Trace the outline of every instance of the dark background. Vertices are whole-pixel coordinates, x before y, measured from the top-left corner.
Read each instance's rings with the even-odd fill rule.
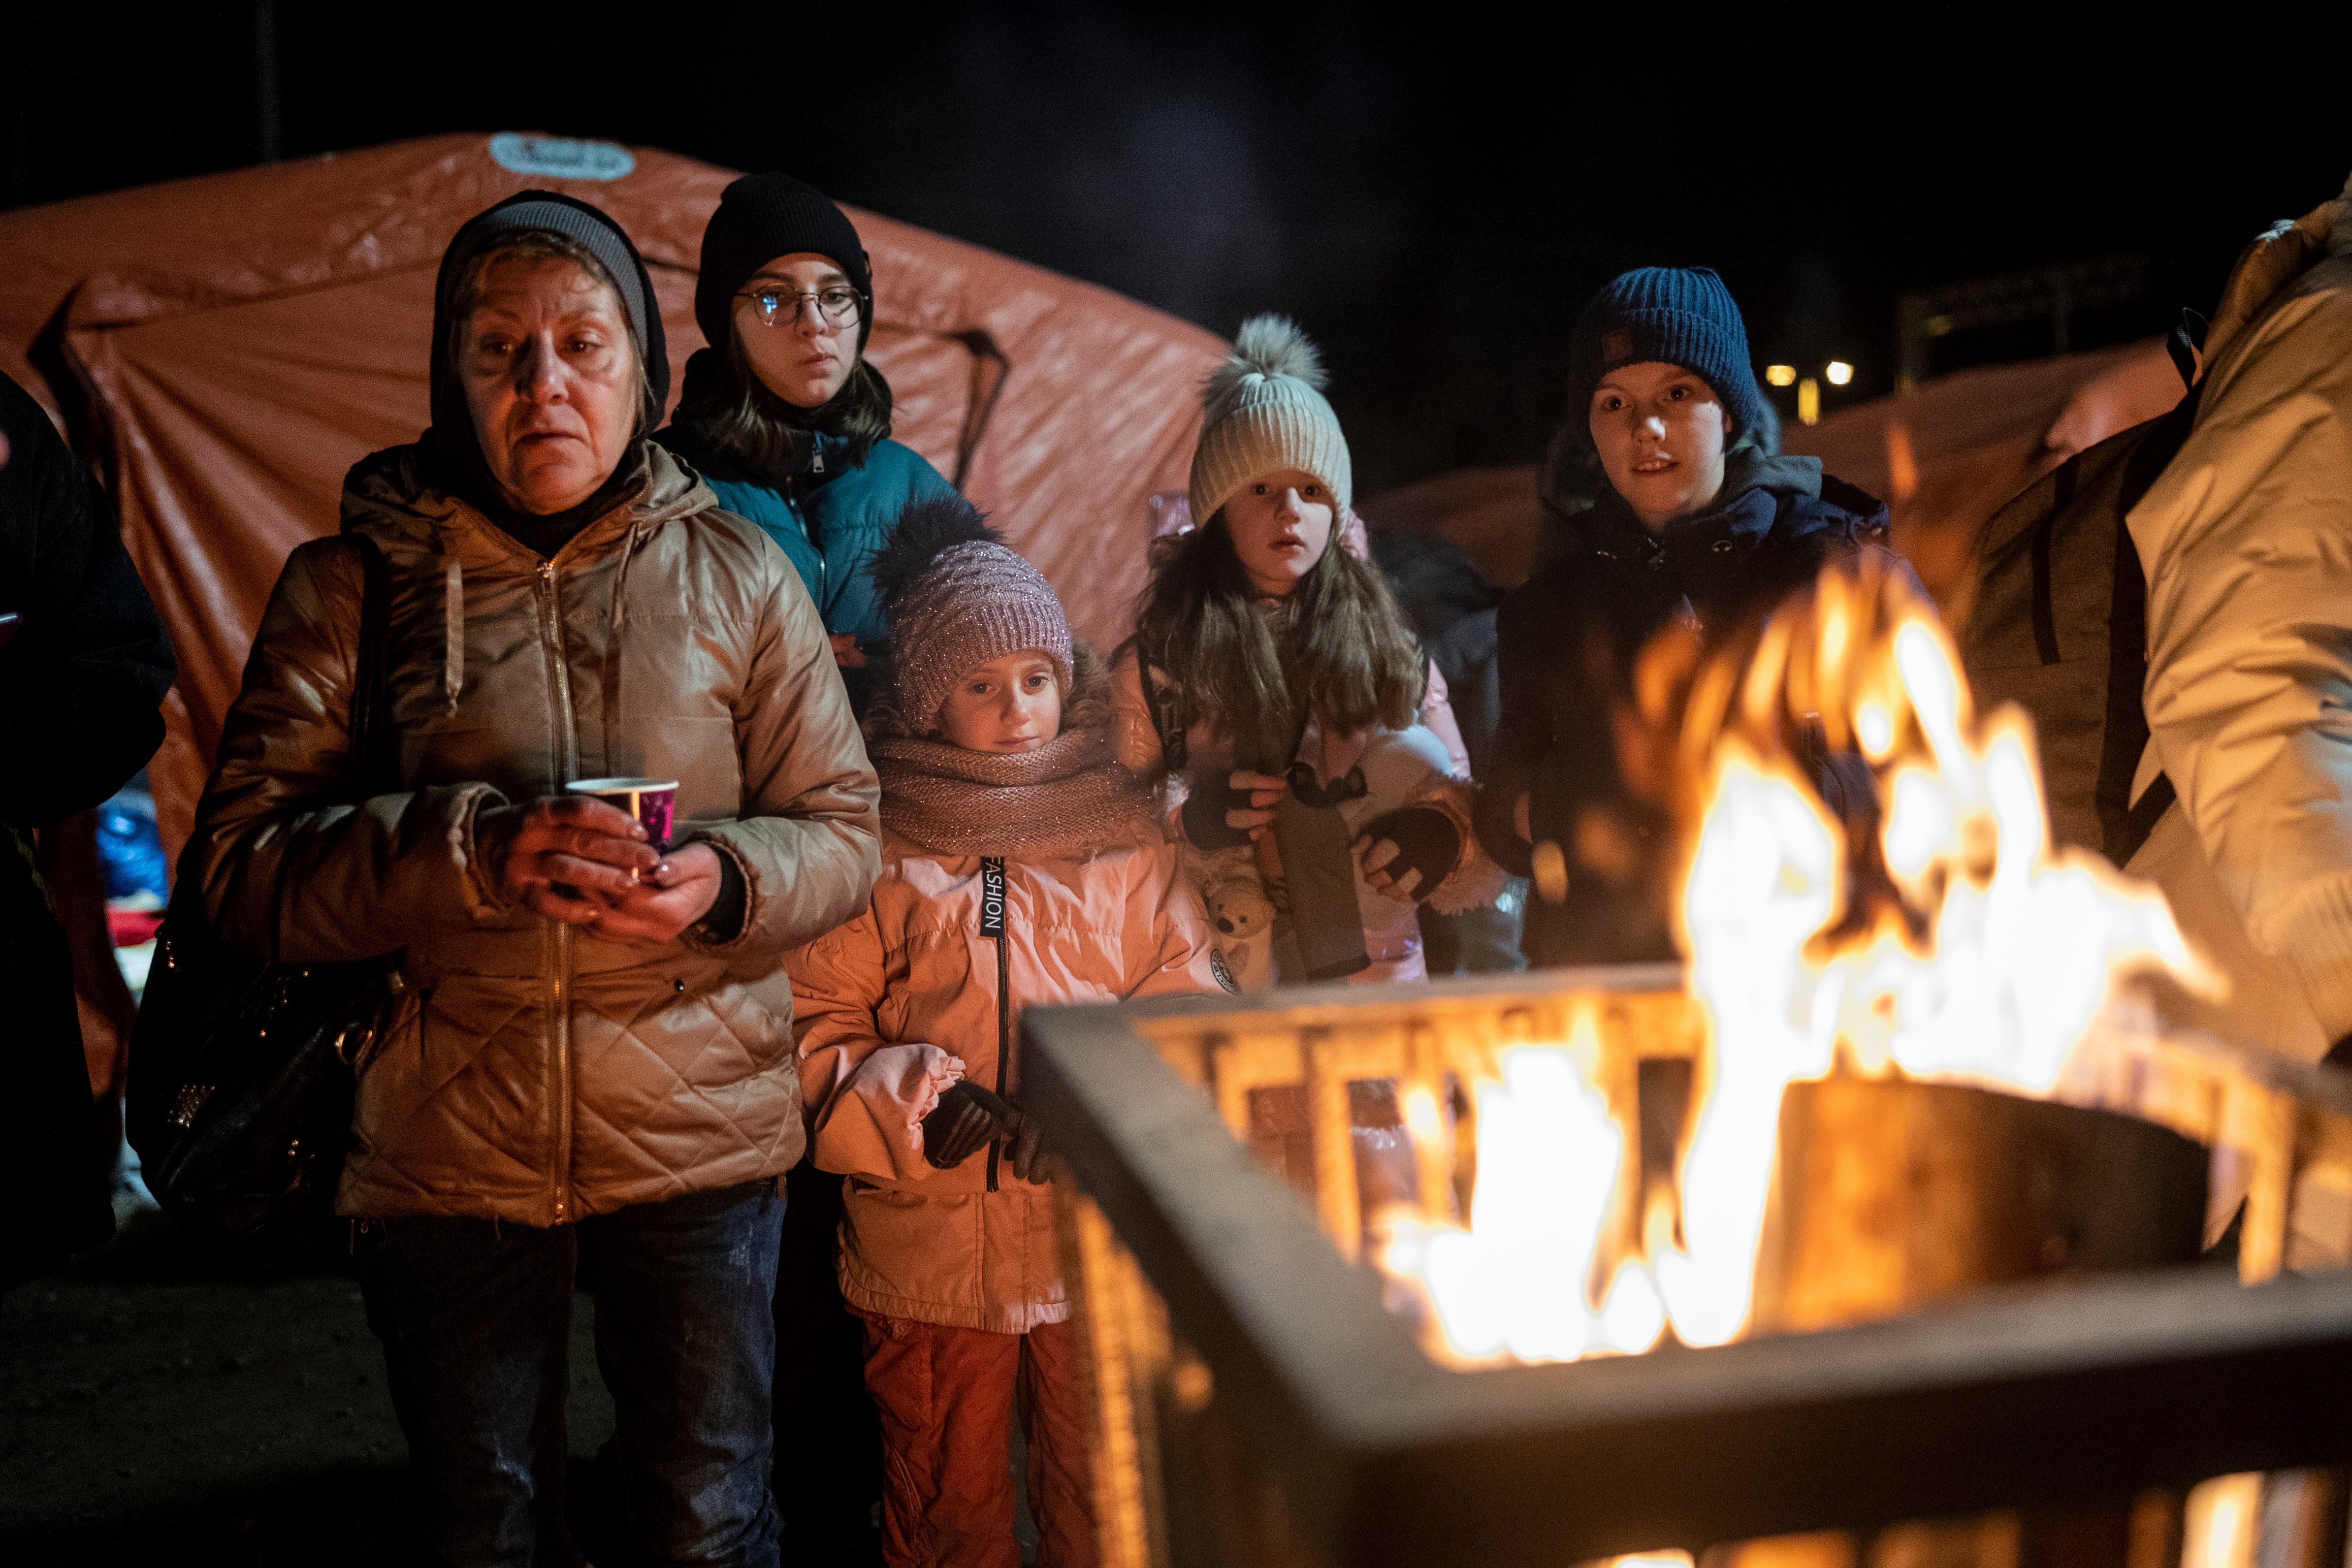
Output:
[[[1651,261],[1717,266],[1745,306],[1758,361],[1853,361],[1859,373],[1830,408],[1892,389],[1898,294],[1992,272],[2133,251],[2149,258],[2149,288],[2135,303],[2076,316],[2075,349],[2160,331],[2182,303],[2209,309],[2231,258],[2258,227],[2336,194],[2352,163],[2352,68],[2339,8],[2209,9],[2184,24],[2137,11],[2074,35],[2060,13],[1899,8],[1811,34],[1780,28],[1753,8],[1732,28],[1688,5],[1582,15],[1444,7],[756,5],[244,4],[74,5],[0,26],[5,145],[0,200],[20,205],[247,164],[272,141],[284,158],[448,130],[532,130],[661,146],[737,168],[783,167],[850,202],[1116,288],[1226,334],[1256,309],[1291,312],[1325,345],[1363,495],[1458,465],[1534,461],[1558,413],[1568,336],[1581,300],[1618,268]],[[2032,322],[1939,341],[1934,369],[2048,352],[2048,326]],[[256,96],[261,43],[277,60],[276,113]]]

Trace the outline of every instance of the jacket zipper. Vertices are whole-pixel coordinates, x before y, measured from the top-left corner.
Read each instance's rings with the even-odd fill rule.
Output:
[[[829,568],[821,544],[811,530],[803,505],[797,496],[798,480],[787,480],[788,489],[785,497],[789,510],[816,558],[817,578],[813,597],[822,615],[826,608]]]
[[[796,476],[785,479],[782,493],[789,510],[816,558],[818,574],[812,597],[823,616],[828,607],[827,596],[829,570],[821,540],[813,532],[801,498],[802,480]],[[821,445],[814,450],[814,472],[824,473]]]
[[[570,1218],[569,1180],[573,1126],[573,1109],[570,1061],[569,975],[572,958],[573,931],[568,923],[558,923],[556,930],[556,970],[553,985],[557,1144],[554,1164],[554,1220],[560,1224]],[[562,771],[561,782],[568,780],[576,769],[576,740],[560,626],[553,561],[542,559],[539,570],[543,626],[558,726],[558,759]]]

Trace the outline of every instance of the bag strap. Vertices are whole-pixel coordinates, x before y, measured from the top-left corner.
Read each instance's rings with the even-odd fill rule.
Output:
[[[349,535],[361,560],[362,579],[359,620],[353,649],[354,683],[349,708],[343,795],[345,803],[355,803],[398,781],[391,715],[387,643],[390,612],[390,568],[378,545],[362,535]],[[289,882],[301,872],[292,863],[297,857],[289,852],[279,856],[272,905],[269,963],[279,967],[285,894]]]
[[[345,776],[352,800],[363,800],[382,788],[397,784],[397,767],[390,705],[389,669],[390,567],[380,548],[364,535],[351,535],[362,567],[362,588],[354,654],[355,679],[351,702]]]
[[[2108,684],[2101,762],[2094,788],[2104,852],[2118,868],[2129,862],[2178,796],[2172,781],[2160,772],[2135,805],[2130,800],[2130,789],[2151,735],[2143,695],[2148,670],[2146,638],[2148,585],[2127,521],[2128,515],[2151,488],[2189,438],[2200,405],[2203,383],[2192,380],[2179,402],[2130,455],[2119,484],[2110,596]],[[2203,319],[2184,309],[2182,325],[2175,329],[2176,361],[2188,378],[2187,355],[2177,348],[2192,336],[2201,342]]]
[[[1162,680],[1160,667],[1151,661],[1139,641],[1135,647],[1138,667],[1153,726],[1162,751],[1162,767],[1167,773],[1179,773],[1184,769],[1188,758],[1186,732],[1179,718],[1176,688]]]

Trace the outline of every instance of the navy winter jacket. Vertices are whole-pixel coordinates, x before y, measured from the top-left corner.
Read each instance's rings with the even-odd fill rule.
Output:
[[[1631,700],[1631,671],[1643,646],[1675,616],[1689,612],[1705,630],[1733,625],[1811,581],[1827,560],[1885,547],[1888,508],[1861,490],[1822,474],[1818,459],[1733,453],[1717,507],[1652,535],[1612,494],[1581,517],[1569,550],[1505,599],[1496,616],[1500,713],[1490,768],[1481,775],[1480,840],[1495,860],[1517,875],[1530,873],[1530,847],[1513,824],[1517,797],[1528,794],[1534,841],[1560,844],[1569,862],[1567,896],[1558,903],[1531,892],[1522,939],[1526,956],[1537,966],[1673,958],[1670,915],[1674,860],[1667,822],[1627,789],[1621,777],[1611,716],[1613,703]],[[1895,570],[1909,570],[1886,551]]]

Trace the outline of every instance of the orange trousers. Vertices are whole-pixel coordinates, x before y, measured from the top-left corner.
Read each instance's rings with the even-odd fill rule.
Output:
[[[1037,1568],[1097,1568],[1084,1408],[1078,1396],[1076,1336],[1067,1323],[1044,1325],[1019,1335],[861,1312],[866,1323],[866,1379],[880,1413],[885,1446],[883,1554],[889,1568],[1021,1568],[1008,1442],[1017,1391],[1027,1448],[1026,1489],[1031,1514],[1042,1535]]]

